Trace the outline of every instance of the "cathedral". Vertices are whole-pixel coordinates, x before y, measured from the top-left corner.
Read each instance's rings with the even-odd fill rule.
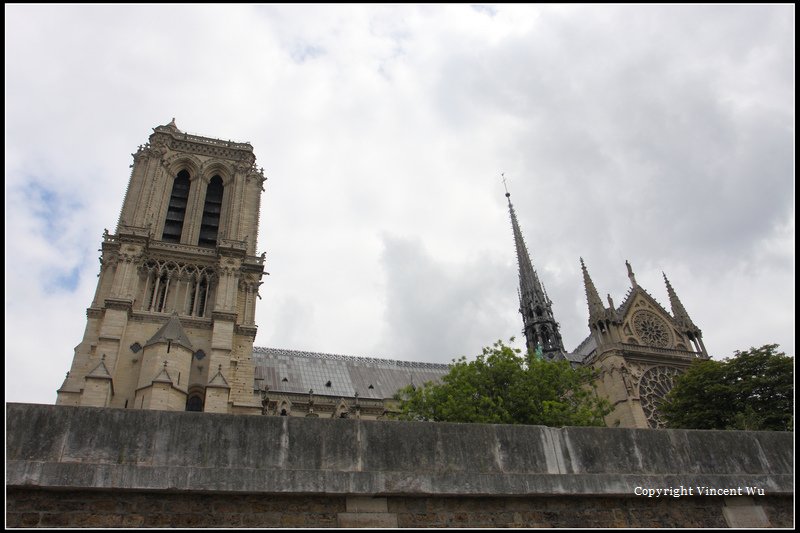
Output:
[[[250,145],[183,133],[173,121],[155,128],[147,143],[134,152],[132,170],[115,233],[103,234],[98,285],[87,315],[87,325],[81,343],[76,346],[71,368],[58,392],[57,404],[65,405],[285,416],[382,419],[392,412],[397,389],[438,379],[448,372],[448,365],[255,347],[255,303],[264,274],[265,253],[256,251],[261,193],[266,179]],[[527,348],[549,361],[566,359],[574,365],[590,365],[598,370],[597,392],[608,399],[614,408],[605,421],[609,426],[663,428],[658,411],[659,402],[672,386],[674,378],[696,358],[708,358],[700,330],[692,321],[668,279],[664,276],[671,313],[636,283],[632,267],[626,262],[631,287],[620,306],[602,301],[581,258],[588,308],[589,336],[572,352],[565,351],[552,305],[527,250],[510,196],[506,191],[519,269],[519,302]]]

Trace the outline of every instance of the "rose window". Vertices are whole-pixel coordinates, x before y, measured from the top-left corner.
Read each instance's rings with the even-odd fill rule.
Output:
[[[650,427],[658,429],[666,427],[660,415],[659,408],[667,393],[673,388],[675,379],[682,372],[675,368],[663,366],[656,366],[647,370],[642,376],[639,383],[639,394],[641,405]]]
[[[659,316],[649,311],[643,310],[639,310],[633,317],[633,327],[636,334],[647,346],[660,347],[667,348],[670,344],[670,336],[668,326]]]

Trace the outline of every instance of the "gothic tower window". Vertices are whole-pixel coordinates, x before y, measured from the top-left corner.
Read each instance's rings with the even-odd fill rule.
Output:
[[[190,184],[189,174],[186,170],[182,170],[177,175],[174,181],[162,237],[162,241],[180,243],[188,199]]]
[[[548,349],[552,348],[552,344],[549,332],[547,329],[543,329],[541,337],[542,337],[542,342],[544,346],[543,347]]]
[[[224,187],[221,178],[217,175],[212,178],[208,185],[202,219],[198,245],[202,247],[208,247],[212,248],[216,246],[218,233],[222,202]]]
[[[148,300],[147,309],[156,312],[163,312],[165,306],[168,289],[169,279],[168,275],[165,271],[159,277],[158,273],[155,273],[153,283],[149,292],[149,296]]]
[[[187,313],[192,316],[197,316],[201,317],[205,316],[205,307],[208,296],[209,282],[205,274],[199,274],[192,278],[189,285],[188,290],[189,299]]]

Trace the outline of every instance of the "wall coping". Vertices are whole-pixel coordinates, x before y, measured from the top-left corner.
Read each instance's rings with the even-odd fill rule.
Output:
[[[604,495],[633,496],[636,488],[712,487],[716,489],[759,488],[769,495],[793,495],[794,474],[793,434],[784,432],[676,430],[464,424],[234,415],[7,403],[6,408],[6,486],[23,488],[309,494],[369,495],[508,496]]]

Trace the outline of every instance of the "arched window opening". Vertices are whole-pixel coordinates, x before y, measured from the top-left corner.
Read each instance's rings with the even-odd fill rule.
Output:
[[[166,272],[159,276],[156,272],[153,277],[155,278],[149,293],[147,309],[157,312],[163,312],[166,300],[168,285],[168,276]]]
[[[186,408],[185,410],[188,411],[203,412],[203,398],[198,395],[192,395],[187,399]]]
[[[221,178],[217,175],[212,178],[207,189],[198,245],[202,247],[208,247],[212,248],[216,246],[218,234],[224,186]]]
[[[182,170],[176,177],[174,181],[162,237],[162,241],[169,242],[179,243],[180,241],[188,200],[190,184],[190,179],[189,174],[186,170]]]
[[[204,278],[200,281],[199,288],[199,298],[196,316],[202,317],[205,316],[205,310],[208,293],[208,281]]]
[[[208,293],[209,284],[207,279],[204,275],[201,279],[195,281],[194,285],[191,287],[189,307],[189,314],[192,316],[196,316],[201,317],[205,316],[205,309]]]

